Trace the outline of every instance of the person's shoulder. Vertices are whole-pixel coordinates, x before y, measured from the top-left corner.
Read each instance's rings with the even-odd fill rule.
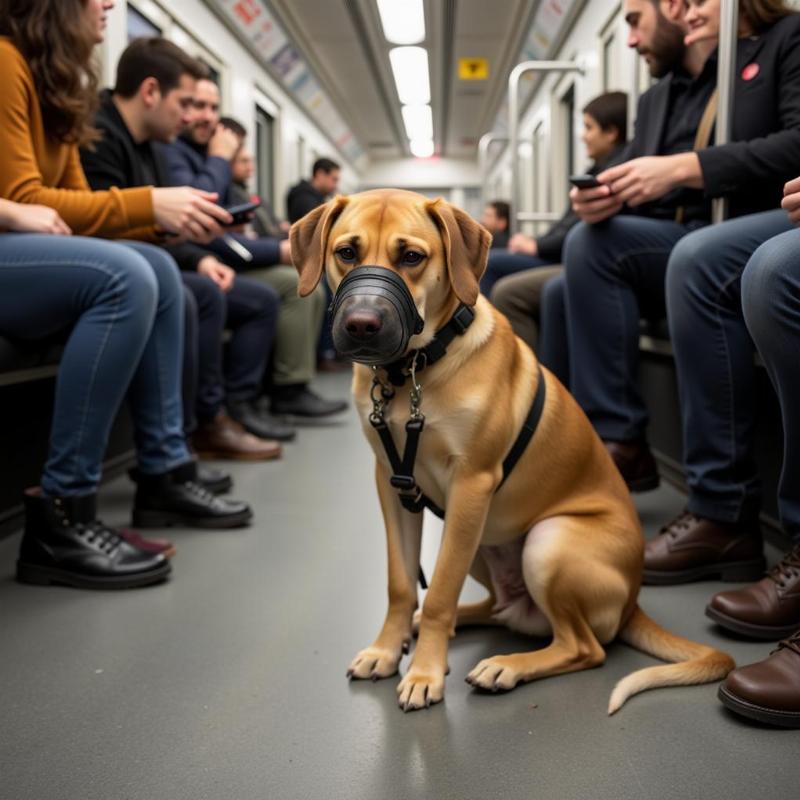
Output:
[[[8,37],[0,36],[0,63],[4,79],[10,78],[15,75],[20,75],[32,82],[32,75],[26,59],[17,47]]]

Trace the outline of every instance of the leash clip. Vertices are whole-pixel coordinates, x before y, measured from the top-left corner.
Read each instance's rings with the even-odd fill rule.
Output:
[[[385,408],[395,395],[394,388],[386,384],[380,377],[378,370],[378,366],[373,366],[373,379],[370,393],[373,406],[373,410],[370,416],[370,421],[373,425],[383,423]]]
[[[425,419],[421,411],[421,406],[423,391],[422,386],[418,383],[416,375],[417,365],[417,360],[421,353],[418,349],[414,355],[410,365],[409,373],[411,379],[412,387],[410,391],[410,413],[411,419],[416,421]],[[427,358],[423,352],[422,355],[424,361],[419,367],[420,370],[424,369]]]

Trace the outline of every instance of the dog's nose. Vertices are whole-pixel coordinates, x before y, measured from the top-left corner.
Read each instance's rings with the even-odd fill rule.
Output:
[[[345,329],[351,338],[359,340],[365,340],[370,338],[379,332],[382,327],[382,320],[380,315],[376,312],[372,310],[362,308],[354,310],[348,315],[345,321]]]

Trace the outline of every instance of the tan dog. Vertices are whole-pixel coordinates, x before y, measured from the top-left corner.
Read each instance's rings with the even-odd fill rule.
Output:
[[[537,365],[533,353],[514,335],[507,320],[480,295],[478,282],[486,263],[491,236],[458,208],[405,191],[379,190],[335,199],[311,212],[291,228],[291,244],[302,296],[311,293],[325,268],[333,290],[356,265],[379,265],[398,273],[410,291],[425,328],[410,340],[410,349],[425,347],[462,302],[474,307],[475,319],[464,335],[454,339],[445,357],[417,376],[424,389],[422,409],[426,419],[415,467],[415,478],[426,495],[446,511],[443,540],[419,622],[419,636],[410,667],[398,685],[399,705],[405,710],[424,708],[443,699],[449,637],[460,624],[502,624],[513,630],[553,639],[545,649],[484,659],[468,674],[470,684],[488,690],[509,690],[522,681],[599,666],[605,659],[604,646],[616,638],[672,664],[637,671],[618,682],[607,709],[612,714],[633,694],[658,686],[704,683],[721,679],[735,666],[729,655],[666,632],[637,606],[643,562],[643,541],[638,517],[626,487],[603,444],[574,400],[553,376],[545,370],[546,402],[538,428],[508,480],[496,491],[502,477],[502,462],[515,441],[537,390]],[[374,643],[357,654],[347,673],[351,678],[384,678],[394,675],[412,636],[423,515],[405,511],[389,481],[391,469],[382,445],[369,423],[373,369],[356,363],[352,392],[375,456],[377,486],[387,533],[389,606],[385,622]],[[401,453],[408,416],[405,385],[386,409],[386,420]],[[468,572],[490,592],[484,602],[458,606],[459,595]]]

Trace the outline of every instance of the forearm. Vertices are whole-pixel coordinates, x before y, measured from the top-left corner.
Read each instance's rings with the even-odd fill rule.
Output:
[[[670,160],[673,173],[677,186],[681,186],[693,189],[704,189],[705,183],[701,163],[696,151],[689,152],[672,155],[666,157]]]

